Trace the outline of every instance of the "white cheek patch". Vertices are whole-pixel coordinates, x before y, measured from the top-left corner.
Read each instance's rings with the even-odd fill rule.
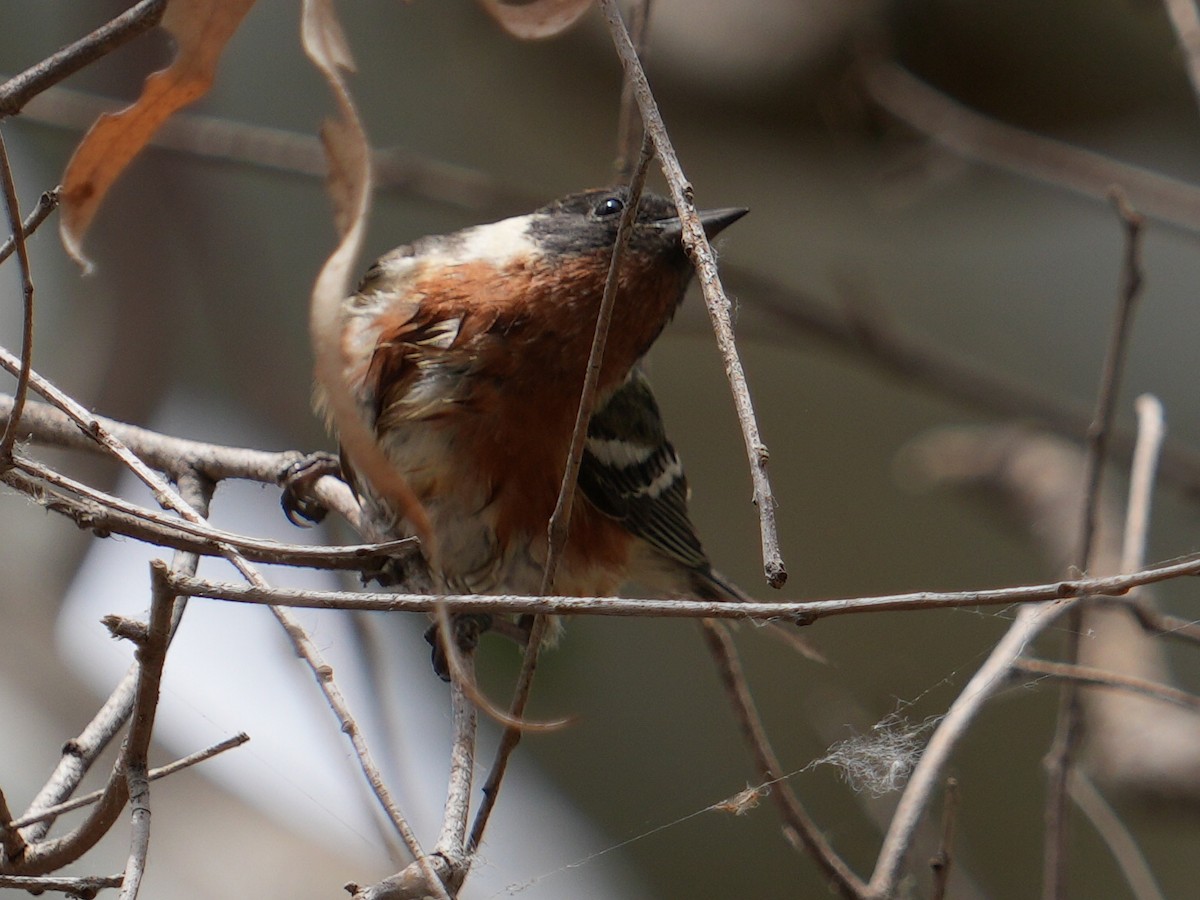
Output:
[[[494,223],[472,227],[459,232],[447,245],[444,252],[436,255],[443,257],[438,262],[454,263],[461,262],[486,262],[501,267],[518,258],[535,258],[541,256],[541,249],[527,232],[534,215],[523,215]]]

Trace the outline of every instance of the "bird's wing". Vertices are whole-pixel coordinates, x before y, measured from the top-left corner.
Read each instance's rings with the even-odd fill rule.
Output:
[[[635,368],[627,379],[592,416],[579,474],[579,486],[590,503],[603,513],[621,522],[630,532],[648,542],[659,553],[700,575],[712,570],[687,512],[688,486],[682,465],[671,443],[667,440],[658,405],[644,376]]]

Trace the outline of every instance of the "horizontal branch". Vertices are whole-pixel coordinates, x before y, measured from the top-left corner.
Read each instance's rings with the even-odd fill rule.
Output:
[[[253,562],[330,569],[360,570],[383,562],[403,547],[412,543],[412,538],[379,543],[354,545],[319,545],[291,544],[243,535],[185,521],[156,510],[145,508],[74,481],[18,456],[12,469],[0,474],[0,481],[25,494],[46,509],[72,519],[77,526],[103,537],[118,534],[157,546],[212,556],[222,555],[221,543],[235,547]]]
[[[1131,691],[1176,705],[1194,712],[1200,712],[1200,697],[1170,685],[1093,667],[1023,657],[1015,661],[1012,667],[1016,670],[1032,676],[1094,687],[1104,687]]]
[[[95,896],[98,891],[107,888],[120,888],[123,882],[123,875],[70,877],[66,876],[25,876],[0,874],[0,889],[6,888],[26,891],[32,894],[38,894],[47,891],[53,891],[65,893],[75,897],[84,897]]]
[[[180,594],[211,599],[306,608],[381,611],[431,612],[441,603],[453,612],[498,612],[516,614],[590,615],[630,617],[705,618],[765,620],[793,619],[804,625],[831,616],[870,612],[934,609],[1041,602],[1088,596],[1122,596],[1137,586],[1200,574],[1200,557],[1189,557],[1182,561],[1152,567],[1130,574],[1006,588],[951,592],[920,592],[870,597],[791,602],[756,602],[734,603],[719,601],[505,595],[433,595],[299,590],[282,588],[265,590],[241,584],[170,575],[170,586]]]

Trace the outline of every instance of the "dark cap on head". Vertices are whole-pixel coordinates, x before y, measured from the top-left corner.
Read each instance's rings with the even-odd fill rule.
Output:
[[[615,240],[619,222],[629,196],[628,187],[621,186],[583,192],[559,199],[537,210],[528,232],[548,253],[581,254],[611,248]],[[641,197],[634,229],[630,237],[630,252],[677,256],[680,264],[687,263],[681,242],[682,222],[672,201],[658,194],[644,192]],[[698,215],[708,237],[712,237],[749,212],[744,208],[725,208],[699,211]]]

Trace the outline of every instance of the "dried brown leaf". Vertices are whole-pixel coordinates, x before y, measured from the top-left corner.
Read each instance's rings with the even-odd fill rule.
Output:
[[[140,98],[131,106],[115,114],[102,114],[79,144],[63,175],[60,233],[67,250],[85,269],[90,267],[80,248],[83,236],[113,183],[171,115],[203,96],[210,89],[221,52],[255,0],[171,0],[161,22],[176,40],[177,53],[169,67],[151,74],[146,80]]]
[[[517,38],[528,40],[543,39],[555,36],[573,25],[591,5],[591,0],[479,0],[482,6],[504,29]]]
[[[303,48],[325,79],[334,96],[339,115],[324,124],[321,133],[329,163],[328,188],[334,207],[334,218],[341,240],[316,278],[310,305],[310,335],[316,360],[315,374],[345,453],[358,474],[407,519],[422,542],[427,560],[434,551],[427,516],[406,482],[396,472],[379,447],[347,385],[345,375],[348,362],[343,356],[341,341],[341,303],[351,292],[352,276],[361,248],[370,206],[373,178],[369,142],[342,74],[353,69],[353,62],[331,0],[305,0],[302,16]]]

